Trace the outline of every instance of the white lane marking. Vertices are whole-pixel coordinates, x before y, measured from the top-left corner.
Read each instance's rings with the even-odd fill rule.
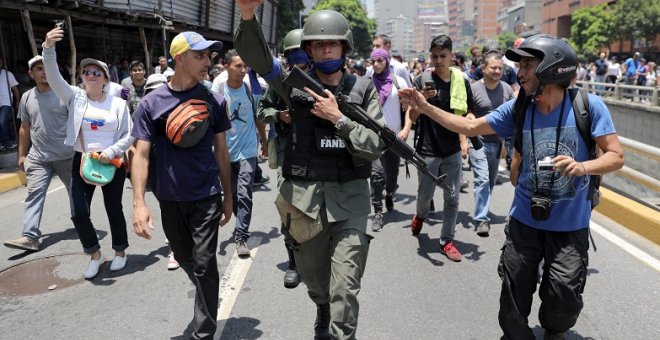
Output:
[[[636,247],[598,224],[592,221],[590,224],[590,228],[597,233],[616,245],[636,258],[649,266],[657,271],[660,271],[660,260],[657,259]]]
[[[63,185],[61,185],[47,192],[47,196],[48,195],[52,193],[60,190],[66,187]],[[20,202],[21,204],[25,203],[25,200],[23,200]]]
[[[217,317],[218,325],[217,323],[218,334],[222,334],[226,323],[229,318],[234,305],[239,294],[246,276],[256,255],[258,248],[261,243],[262,237],[252,237],[248,239],[248,246],[251,250],[251,254],[249,258],[242,259],[238,257],[237,253],[234,251],[229,265],[220,280],[220,288],[219,293],[220,303],[218,309]]]

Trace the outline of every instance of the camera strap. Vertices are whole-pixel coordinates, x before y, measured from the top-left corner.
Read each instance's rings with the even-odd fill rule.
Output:
[[[535,188],[537,193],[539,189],[538,187],[539,183],[538,176],[538,165],[537,167],[538,160],[536,156],[535,147],[536,146],[534,134],[534,126],[535,114],[537,105],[534,103],[532,110],[530,126],[531,137],[532,141],[532,158],[534,163]],[[554,157],[557,157],[560,138],[561,129],[565,106],[566,93],[564,91],[563,98],[561,104],[560,114],[556,130],[556,140]],[[553,171],[551,175],[550,187],[549,188],[548,196],[550,196],[550,191],[552,190],[555,179],[555,172]]]

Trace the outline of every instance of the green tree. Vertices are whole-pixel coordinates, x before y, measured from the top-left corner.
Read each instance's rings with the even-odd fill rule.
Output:
[[[500,47],[500,50],[505,51],[510,48],[512,48],[515,41],[518,37],[516,34],[510,32],[506,32],[497,36],[497,41]]]
[[[280,45],[279,43],[284,37],[288,32],[294,29],[299,28],[299,17],[300,11],[304,9],[304,5],[302,0],[278,0],[277,23],[277,37],[278,45]]]
[[[660,31],[660,3],[656,0],[619,0],[613,5],[612,22],[613,28],[611,38],[612,42],[616,41],[620,42],[622,47],[624,41],[641,40],[651,52],[656,50],[655,41]]]
[[[614,6],[613,22],[616,28],[613,32],[613,41],[636,40],[640,40],[644,43],[646,47],[652,51],[656,49],[655,42],[657,36],[660,32],[660,3],[656,0],[618,0]]]
[[[605,3],[599,5],[582,8],[575,11],[572,15],[572,21],[570,42],[576,50],[579,58],[589,60],[595,59],[599,52],[599,48],[610,45],[611,37],[611,33],[613,17],[613,13]]]
[[[375,20],[367,18],[366,12],[360,4],[359,0],[323,0],[315,7],[314,11],[319,10],[334,10],[344,15],[349,22],[349,26],[353,34],[354,46],[353,56],[368,56],[371,51],[371,46],[372,38],[375,34],[376,23]]]

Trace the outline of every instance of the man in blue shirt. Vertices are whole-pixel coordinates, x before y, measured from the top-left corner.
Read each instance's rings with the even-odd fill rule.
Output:
[[[209,50],[221,50],[222,42],[208,41],[195,32],[182,32],[173,39],[170,48],[170,54],[176,61],[176,70],[170,82],[154,90],[144,97],[135,113],[135,124],[131,135],[136,138],[136,150],[131,163],[131,180],[133,188],[133,228],[138,236],[150,239],[154,221],[144,199],[149,163],[155,162],[155,184],[154,193],[160,205],[163,228],[175,257],[196,288],[194,317],[191,323],[192,339],[211,339],[216,332],[219,289],[219,277],[216,255],[218,227],[226,224],[231,217],[232,197],[230,182],[230,167],[225,135],[226,131],[231,128],[226,112],[227,102],[219,95],[213,94],[201,83],[210,66]],[[165,133],[166,121],[173,111],[189,106],[192,101],[205,101],[211,124],[196,144],[186,147],[176,146]],[[150,161],[150,151],[154,144],[154,157]]]
[[[233,212],[236,217],[234,236],[237,254],[241,257],[250,257],[250,251],[247,245],[247,241],[250,235],[248,230],[251,219],[253,203],[252,198],[253,194],[252,187],[255,177],[259,144],[257,137],[257,132],[264,132],[265,128],[257,130],[257,124],[264,124],[256,120],[256,108],[255,101],[248,86],[244,81],[247,71],[247,67],[235,49],[231,49],[225,55],[225,69],[227,73],[227,80],[219,85],[219,92],[227,101],[228,114],[230,118],[231,128],[226,134],[227,144],[229,151],[231,165],[233,201],[234,201]],[[262,135],[261,140],[266,141],[266,136]]]
[[[597,95],[589,95],[591,137],[603,152],[598,158],[590,159],[589,150],[578,129],[567,89],[575,76],[577,56],[565,41],[549,35],[536,35],[525,40],[518,48],[506,51],[507,58],[520,63],[518,76],[522,89],[534,99],[524,113],[524,125],[519,133],[522,140],[522,166],[510,214],[510,221],[505,230],[506,238],[497,272],[502,280],[499,321],[504,334],[503,339],[536,339],[527,322],[537,284],[538,266],[541,261],[545,261],[543,277],[539,292],[542,301],[539,312],[539,320],[545,332],[544,339],[564,339],[565,332],[574,326],[583,306],[582,295],[586,282],[588,258],[588,230],[591,213],[591,197],[588,197],[590,175],[601,175],[623,167],[623,151],[607,108]],[[468,135],[498,134],[503,137],[512,136],[516,127],[513,110],[514,101],[509,101],[483,117],[471,120],[453,115],[427,104],[422,95],[415,90],[400,90],[404,104],[410,104],[413,110],[427,115],[448,129]],[[550,164],[544,165],[546,158]]]
[[[639,63],[640,54],[639,52],[635,52],[632,58],[628,58],[623,65],[625,70],[624,74],[626,85],[636,85],[636,78],[637,70],[639,66],[640,62]],[[632,96],[625,96],[624,98],[632,99]],[[635,90],[630,90],[626,91],[630,93]]]

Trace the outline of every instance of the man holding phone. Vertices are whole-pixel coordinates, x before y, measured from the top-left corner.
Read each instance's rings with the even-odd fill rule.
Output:
[[[418,120],[417,131],[418,140],[415,146],[416,152],[423,156],[428,165],[428,169],[433,173],[438,173],[438,170],[447,175],[446,183],[453,188],[453,193],[444,189],[443,224],[440,239],[441,252],[451,260],[457,262],[461,260],[462,256],[453,243],[459,202],[459,190],[461,182],[461,176],[462,158],[467,157],[469,147],[466,137],[448,130],[425,115],[421,115]],[[432,105],[449,112],[465,114],[473,107],[473,98],[469,83],[458,69],[451,67],[452,47],[452,40],[447,35],[439,35],[432,40],[430,48],[431,62],[434,67],[432,73],[428,71],[417,77],[413,82],[413,86],[422,92],[427,101]],[[421,232],[424,220],[429,212],[435,189],[435,185],[431,179],[419,173],[418,180],[418,191],[416,213],[412,220],[411,227],[412,234],[416,236]],[[420,112],[411,112],[405,128],[409,130],[412,123]]]

